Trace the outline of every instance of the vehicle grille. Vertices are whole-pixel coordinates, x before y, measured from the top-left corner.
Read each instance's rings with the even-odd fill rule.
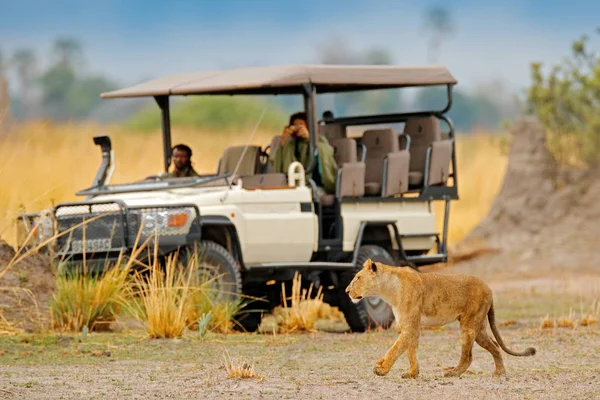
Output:
[[[68,253],[72,254],[83,253],[93,253],[119,251],[126,247],[126,229],[123,209],[116,203],[85,204],[58,206],[55,213],[58,232],[62,233],[72,229],[57,239],[57,248],[60,253]]]

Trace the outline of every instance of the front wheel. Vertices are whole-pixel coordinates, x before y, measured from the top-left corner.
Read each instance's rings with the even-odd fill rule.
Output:
[[[379,326],[386,329],[393,323],[394,317],[392,309],[387,302],[378,297],[366,297],[357,304],[353,304],[345,290],[347,286],[352,280],[357,272],[362,268],[365,261],[370,258],[373,262],[379,262],[388,265],[394,265],[394,261],[388,252],[384,249],[378,246],[370,245],[361,246],[354,270],[340,273],[340,286],[338,289],[338,298],[341,310],[344,314],[346,320],[353,332],[364,332],[365,330]]]
[[[183,253],[182,262],[185,267],[193,267],[196,269],[195,273],[199,284],[208,286],[215,302],[234,302],[239,301],[242,293],[242,282],[239,265],[233,257],[225,248],[214,242],[210,241],[200,241],[192,247],[186,249]]]

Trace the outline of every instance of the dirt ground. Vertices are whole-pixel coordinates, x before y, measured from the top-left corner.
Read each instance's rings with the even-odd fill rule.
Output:
[[[600,297],[600,277],[561,277],[550,279],[497,280],[490,283],[496,294],[497,318],[503,338],[509,347],[518,351],[530,346],[538,349],[534,357],[514,357],[504,354],[507,373],[504,377],[492,377],[493,361],[489,353],[475,345],[473,362],[468,372],[460,378],[443,378],[443,368],[456,365],[460,352],[458,324],[454,323],[438,331],[424,330],[420,339],[419,356],[421,374],[416,380],[403,380],[400,375],[409,366],[405,354],[400,358],[387,377],[373,375],[372,367],[396,339],[394,331],[372,332],[361,334],[319,332],[314,334],[274,335],[251,334],[215,335],[199,338],[196,333],[190,333],[180,340],[148,340],[142,331],[119,328],[113,333],[91,333],[85,340],[81,335],[31,334],[0,338],[0,398],[58,399],[91,398],[209,398],[214,399],[249,398],[330,399],[339,396],[346,399],[426,399],[433,398],[570,399],[591,399],[600,397],[600,325],[542,329],[540,320],[548,314],[554,319],[573,311],[579,318],[579,312]],[[238,380],[228,378],[224,366],[225,351],[235,361],[251,363],[260,378]]]
[[[47,326],[49,317],[46,311],[55,287],[55,282],[49,257],[39,253],[30,256],[18,263],[1,276],[0,283],[0,313],[19,328],[28,331],[38,330],[40,326]],[[15,255],[15,250],[5,242],[0,239],[0,271],[6,267]]]

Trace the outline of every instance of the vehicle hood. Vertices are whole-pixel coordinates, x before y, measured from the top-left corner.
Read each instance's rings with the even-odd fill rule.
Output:
[[[146,191],[129,193],[107,194],[95,196],[89,200],[94,202],[99,201],[120,201],[131,207],[154,206],[184,204],[188,204],[192,203],[198,206],[206,206],[222,204],[226,201],[229,196],[230,192],[236,191],[235,188],[230,189],[226,186],[218,186],[220,187],[200,188],[196,187],[188,188],[180,188],[156,191]]]

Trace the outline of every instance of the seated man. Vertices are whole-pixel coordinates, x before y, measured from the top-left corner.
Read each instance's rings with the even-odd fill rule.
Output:
[[[276,151],[273,155],[271,161],[274,165],[276,172],[287,173],[289,165],[295,161],[299,161],[306,169],[309,161],[309,136],[307,116],[303,111],[292,115],[288,126],[283,129],[280,147]],[[337,170],[337,166],[334,156],[334,150],[325,136],[319,135],[317,146],[318,151],[316,168],[313,170],[312,177],[317,186],[317,194],[320,197],[328,193],[333,194],[335,190]]]
[[[174,146],[172,150],[172,162],[174,166],[174,170],[168,173],[161,174],[161,178],[171,178],[192,177],[199,176],[193,168],[191,161],[192,151],[189,147],[183,144],[179,144]]]

